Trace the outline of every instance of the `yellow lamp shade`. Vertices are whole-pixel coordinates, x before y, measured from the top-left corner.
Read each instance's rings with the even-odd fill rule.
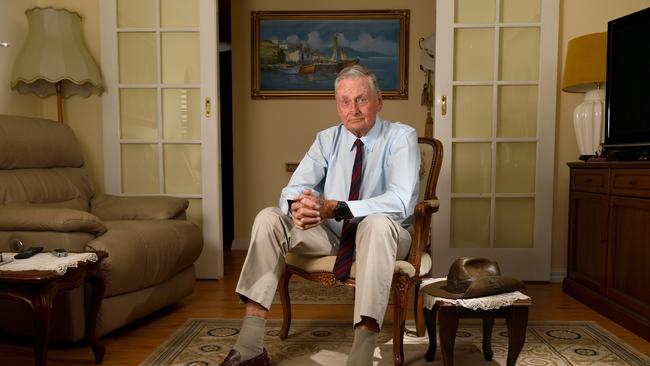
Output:
[[[101,94],[103,90],[103,84],[100,72],[98,67],[85,46],[81,30],[81,16],[77,13],[65,9],[43,8],[36,7],[26,11],[29,27],[27,39],[23,48],[16,59],[14,64],[10,86],[22,94],[33,93],[41,97],[52,95],[56,93],[55,83],[61,82],[63,98],[73,95],[88,96],[92,93]]]
[[[597,89],[605,83],[606,77],[607,37],[607,32],[600,32],[577,37],[569,41],[562,85],[562,91],[569,92],[584,93],[593,89]]]

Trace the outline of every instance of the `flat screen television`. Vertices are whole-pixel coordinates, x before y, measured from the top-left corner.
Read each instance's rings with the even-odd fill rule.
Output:
[[[650,160],[650,7],[608,22],[608,31],[606,87],[604,148],[609,155],[619,159],[642,160]]]

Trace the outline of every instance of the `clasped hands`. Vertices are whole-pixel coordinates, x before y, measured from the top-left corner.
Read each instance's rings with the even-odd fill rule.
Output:
[[[320,225],[323,219],[334,218],[334,211],[337,204],[337,200],[327,200],[322,197],[316,197],[310,189],[305,189],[302,194],[295,198],[290,208],[292,220],[295,226],[303,231]]]

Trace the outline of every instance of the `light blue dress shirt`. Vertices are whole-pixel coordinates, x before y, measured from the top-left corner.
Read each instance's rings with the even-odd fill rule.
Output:
[[[288,184],[282,191],[278,207],[284,212],[289,213],[288,200],[293,200],[306,189],[312,189],[316,195],[323,195],[325,199],[345,201],[357,221],[370,214],[377,213],[385,214],[398,223],[402,223],[413,214],[418,197],[420,158],[416,129],[401,123],[383,120],[377,116],[375,124],[368,134],[362,137],[364,151],[360,200],[348,201],[348,196],[355,154],[354,143],[357,137],[346,129],[342,123],[318,133],[317,137],[293,174]],[[340,235],[342,223],[329,218],[323,223]]]

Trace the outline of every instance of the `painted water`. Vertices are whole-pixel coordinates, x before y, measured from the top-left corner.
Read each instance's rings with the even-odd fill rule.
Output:
[[[277,70],[262,70],[260,73],[261,78],[260,82],[261,90],[266,91],[333,91],[333,87],[336,76],[336,72],[329,70],[317,71],[313,73],[288,73]],[[373,57],[361,58],[359,63],[371,70],[377,75],[381,89],[385,91],[392,91],[399,90],[399,60],[393,57],[380,57]]]

